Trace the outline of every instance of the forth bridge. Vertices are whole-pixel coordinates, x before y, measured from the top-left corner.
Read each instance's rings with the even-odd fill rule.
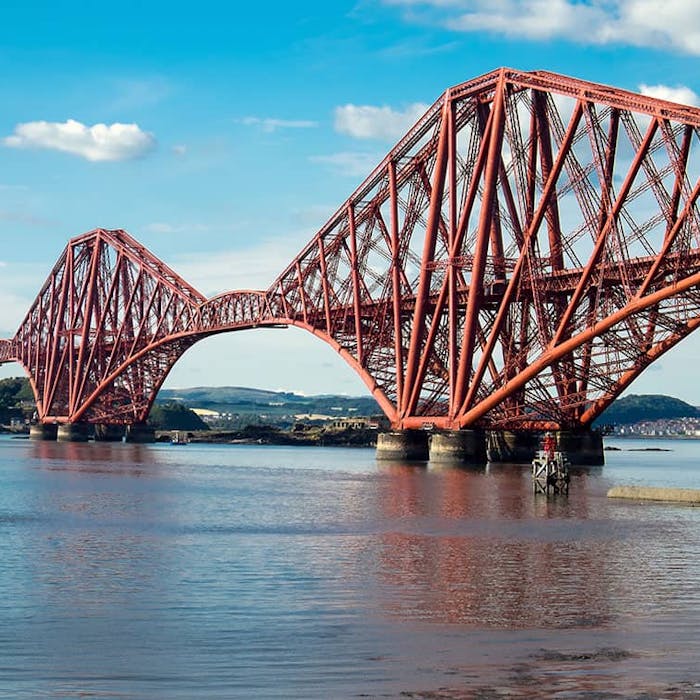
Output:
[[[539,431],[552,430],[574,461],[602,463],[602,439],[591,427],[595,419],[647,367],[700,325],[700,231],[698,218],[700,110],[544,71],[525,72],[502,68],[446,90],[265,290],[234,290],[208,299],[123,230],[98,229],[70,240],[13,337],[0,341],[0,362],[19,362],[29,376],[39,414],[33,437],[83,440],[90,428],[98,438],[150,439],[147,418],[157,393],[177,359],[196,342],[214,334],[259,327],[304,328],[332,346],[360,376],[391,423],[392,431],[378,436],[378,457],[424,459],[430,442],[430,458],[483,459],[518,461]]]

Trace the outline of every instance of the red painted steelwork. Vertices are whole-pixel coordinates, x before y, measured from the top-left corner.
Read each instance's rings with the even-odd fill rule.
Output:
[[[13,340],[0,342],[0,362],[17,358],[30,373],[42,420],[126,423],[145,419],[156,392],[176,359],[193,343],[206,335],[244,328],[294,325],[310,331],[335,348],[360,375],[396,428],[480,426],[505,429],[570,428],[587,425],[654,360],[700,325],[700,223],[696,201],[700,192],[700,110],[541,71],[527,73],[504,68],[445,91],[265,292],[232,292],[207,300],[122,231],[95,231],[71,241]]]
[[[83,420],[98,423],[133,423],[145,420],[157,390],[175,361],[196,340],[196,336],[182,334],[198,326],[199,307],[206,299],[125,232],[99,229],[71,240],[54,267],[12,342],[15,359],[25,367],[35,393],[39,418],[44,422],[73,422]],[[159,353],[148,353],[149,347],[161,343]]]

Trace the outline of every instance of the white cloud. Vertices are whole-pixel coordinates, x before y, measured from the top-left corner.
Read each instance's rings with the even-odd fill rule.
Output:
[[[162,234],[170,234],[178,232],[181,228],[165,222],[155,222],[145,225],[143,228],[143,230],[149,233]]]
[[[298,254],[305,243],[312,238],[315,231],[305,230],[278,239],[263,241],[258,246],[245,249],[216,251],[204,253],[190,253],[183,257],[176,256],[167,262],[174,270],[197,289],[209,297],[228,291],[239,289],[267,289],[278,276]]]
[[[523,36],[532,39],[544,39],[560,36],[575,39],[580,31],[596,44],[602,40],[598,32],[606,33],[605,11],[595,6],[571,3],[566,0],[508,0],[504,2],[496,3],[477,2],[475,10],[460,13],[444,22],[448,28],[463,31],[489,31],[508,35]]]
[[[44,226],[55,223],[52,220],[35,215],[27,211],[21,211],[0,209],[0,222],[14,224],[20,224],[32,226]]]
[[[312,156],[308,159],[312,162],[327,165],[337,174],[354,177],[364,177],[369,175],[382,159],[384,154],[371,153],[367,152],[341,152],[329,155]]]
[[[11,338],[16,332],[34,300],[33,298],[26,296],[22,296],[14,293],[3,285],[2,291],[3,295],[3,302],[0,306],[0,338]],[[40,291],[40,286],[37,286],[36,293]]]
[[[700,106],[700,96],[691,89],[686,86],[679,85],[674,87],[663,85],[652,85],[640,84],[639,89],[642,94],[655,98],[681,104],[696,106]]]
[[[430,45],[425,41],[405,40],[378,50],[380,55],[390,59],[401,60],[409,58],[418,58],[451,52],[459,49],[460,45],[458,41],[452,41],[441,44]]]
[[[318,122],[309,120],[288,120],[272,118],[264,118],[253,116],[248,116],[237,121],[242,124],[249,126],[257,126],[267,133],[271,133],[280,129],[297,128],[314,128],[318,126]]]
[[[209,226],[202,224],[193,224],[183,223],[174,224],[167,222],[161,221],[159,222],[153,222],[145,225],[140,229],[147,233],[157,234],[200,233],[204,233],[210,230]]]
[[[337,210],[337,205],[316,204],[292,210],[294,221],[305,228],[312,229],[319,229],[331,216]]]
[[[174,145],[172,148],[172,152],[178,156],[182,156],[186,154],[188,149],[186,145],[182,144],[177,144],[179,145]]]
[[[56,150],[73,154],[91,161],[117,161],[133,159],[143,156],[154,148],[156,143],[152,134],[142,131],[137,124],[114,123],[110,125],[102,124],[87,126],[75,120],[70,119],[63,123],[42,121],[37,121],[18,124],[13,134],[3,139],[4,145],[16,148],[38,148]]]
[[[423,115],[428,108],[428,104],[420,103],[415,103],[408,106],[403,110],[396,110],[386,106],[355,105],[351,104],[336,107],[334,124],[336,131],[346,134],[359,139],[367,139],[398,140]]]
[[[417,18],[416,10],[424,10],[427,14],[423,19],[456,31],[469,32],[489,32],[535,40],[562,38],[585,44],[623,44],[675,50],[700,56],[700,4],[695,0],[665,0],[662,4],[656,0],[597,0],[591,3],[572,0],[384,0],[385,4],[410,8],[412,18]]]
[[[3,261],[0,265],[2,272],[0,276],[0,297],[3,301],[0,305],[0,338],[7,338],[13,336],[36,297],[51,267],[42,263],[34,262],[23,263]]]
[[[114,86],[117,96],[108,106],[111,112],[117,111],[128,112],[157,104],[169,97],[174,90],[169,80],[161,76],[154,76],[149,78],[127,79],[120,79],[115,82]]]

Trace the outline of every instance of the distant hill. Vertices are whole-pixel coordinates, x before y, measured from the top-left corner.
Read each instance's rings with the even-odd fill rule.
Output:
[[[242,387],[193,387],[181,389],[161,389],[157,398],[158,405],[151,417],[153,423],[163,422],[167,423],[183,421],[190,430],[202,425],[198,418],[190,416],[182,407],[162,406],[177,401],[191,408],[209,409],[217,412],[260,417],[273,420],[301,414],[317,414],[331,416],[365,416],[381,414],[381,410],[372,396],[353,397],[329,394],[308,396],[287,392],[282,392]],[[630,424],[642,421],[688,417],[700,417],[699,409],[679,399],[664,395],[628,395],[615,401],[596,421],[596,425],[613,424]],[[11,411],[19,414],[21,404],[24,409],[28,416],[34,399],[31,388],[25,376],[0,380],[0,422],[7,422]]]
[[[308,396],[287,392],[281,392],[242,387],[194,387],[179,389],[161,389],[157,398],[157,402],[179,401],[191,408],[212,410],[220,413],[264,415],[271,417],[291,416],[302,414],[318,414],[332,416],[363,416],[379,414],[381,410],[372,396],[353,397],[329,394]]]
[[[28,378],[24,377],[14,377],[0,380],[0,407],[4,408],[13,407],[20,404],[23,401],[33,401],[34,399],[31,387]]]
[[[179,401],[191,408],[201,408],[230,414],[264,416],[269,419],[302,414],[317,414],[331,416],[374,415],[382,412],[372,396],[354,397],[335,395],[318,395],[306,396],[289,392],[279,392],[243,387],[194,387],[179,389],[162,389],[158,395],[158,402]],[[700,416],[700,411],[695,407],[679,399],[663,395],[629,395],[614,401],[595,424],[630,424],[645,420]]]
[[[29,407],[33,406],[34,399],[31,387],[29,381],[26,377],[15,377],[0,380],[0,424],[9,424],[12,419],[22,419],[31,415],[32,409],[28,408],[23,409],[22,406]]]
[[[179,402],[173,401],[169,401],[161,404],[154,405],[150,413],[148,422],[157,429],[166,430],[208,430],[209,428],[197,414]]]
[[[194,387],[182,389],[162,389],[158,396],[158,402],[178,400],[192,408],[200,408],[241,415],[263,415],[270,418],[302,414],[317,414],[333,416],[372,415],[382,413],[373,397],[352,397],[336,395],[321,395],[305,396],[289,392],[280,392],[242,387]],[[615,401],[595,423],[600,424],[630,424],[645,420],[700,416],[700,411],[695,407],[679,399],[663,395],[628,395]]]
[[[628,395],[613,402],[596,421],[597,424],[631,424],[643,421],[689,417],[700,417],[700,411],[695,407],[679,399],[663,395]]]

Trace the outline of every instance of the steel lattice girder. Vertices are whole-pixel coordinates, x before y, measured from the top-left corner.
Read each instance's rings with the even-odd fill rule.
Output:
[[[197,326],[198,307],[206,299],[123,231],[108,231],[99,229],[72,240],[54,267],[13,340],[15,357],[27,369],[37,400],[37,410],[41,421],[79,421],[129,423],[144,421],[159,387],[174,362],[195,339],[187,333]],[[148,356],[148,362],[138,362],[139,355],[159,344],[160,350]]]
[[[396,427],[418,427],[426,422],[453,428],[479,424],[508,429],[589,424],[651,361],[694,329],[698,315],[696,285],[700,278],[700,248],[698,242],[698,133],[700,110],[543,72],[525,73],[503,69],[446,91],[268,290],[277,296],[277,316],[324,334],[349,353]]]
[[[700,320],[700,251],[697,198],[700,191],[699,110],[545,72],[524,73],[503,68],[446,91],[265,292],[235,291],[207,300],[123,232],[96,231],[71,241],[14,339],[0,343],[0,360],[18,358],[29,371],[44,418],[114,422],[142,421],[170,367],[187,347],[208,334],[263,325],[295,325],[309,330],[335,347],[365,381],[395,427],[417,427],[427,422],[446,429],[480,425],[505,429],[588,425],[650,363],[697,327]]]

